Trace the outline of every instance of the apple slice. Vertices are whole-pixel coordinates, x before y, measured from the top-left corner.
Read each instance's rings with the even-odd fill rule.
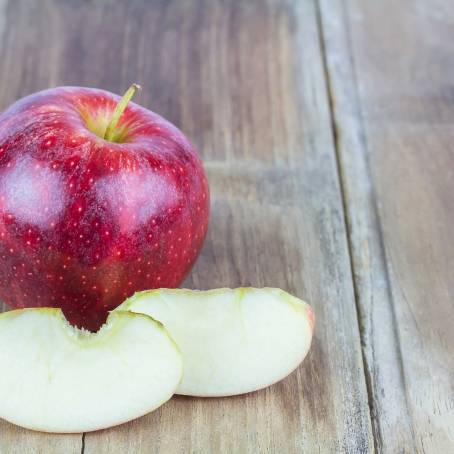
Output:
[[[110,315],[105,325],[96,334],[79,330],[69,325],[59,309],[49,308],[37,308],[10,311],[0,315],[0,417],[25,428],[49,432],[74,433],[95,430],[112,426],[128,421],[152,411],[168,400],[177,388],[182,376],[182,360],[178,349],[162,325],[146,315],[118,311]]]
[[[314,315],[309,305],[282,290],[273,288],[239,288],[202,291],[161,289],[138,293],[119,306],[118,310],[126,310],[147,314],[162,322],[169,331],[181,350],[184,364],[183,378],[177,390],[178,394],[197,396],[224,396],[241,394],[260,389],[281,380],[296,368],[305,357],[310,347],[314,325]]]

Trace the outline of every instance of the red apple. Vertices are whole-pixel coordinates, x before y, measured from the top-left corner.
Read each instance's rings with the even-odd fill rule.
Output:
[[[192,146],[178,129],[160,116],[129,101],[136,89],[133,85],[121,100],[117,95],[99,89],[64,87],[46,90],[19,100],[0,115],[0,299],[12,307],[51,306],[61,308],[71,323],[95,331],[105,320],[107,313],[138,290],[162,287],[176,287],[181,283],[199,254],[207,229],[209,213],[209,191],[202,165]]]

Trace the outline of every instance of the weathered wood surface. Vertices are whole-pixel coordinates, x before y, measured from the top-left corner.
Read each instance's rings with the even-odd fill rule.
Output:
[[[2,63],[7,70],[1,73],[0,98],[3,107],[22,95],[57,84],[100,86],[119,93],[133,80],[145,87],[138,101],[174,121],[195,141],[204,159],[211,183],[213,216],[205,250],[186,285],[201,288],[246,285],[269,285],[283,287],[307,299],[314,305],[318,318],[317,333],[310,356],[301,368],[282,383],[260,392],[226,400],[176,398],[154,413],[118,428],[84,435],[83,450],[87,453],[111,452],[164,453],[189,452],[369,452],[372,448],[371,430],[343,213],[315,9],[313,2],[178,2],[84,2],[58,1],[38,5],[33,1],[6,3],[3,16]],[[3,422],[0,427],[0,452],[24,452],[18,434],[45,452],[70,452],[81,448],[82,437],[63,437],[29,434]]]
[[[454,218],[454,147],[454,109],[453,98],[454,62],[452,48],[454,33],[454,8],[450,0],[362,2],[358,0],[338,1],[322,0],[320,8],[341,173],[347,211],[351,249],[375,439],[377,451],[391,453],[401,452],[442,453],[454,452],[454,329],[453,286],[454,242],[452,234]]]
[[[195,141],[204,159],[211,183],[213,216],[205,250],[186,285],[201,288],[246,285],[283,287],[307,299],[314,305],[319,323],[311,354],[302,367],[283,382],[261,392],[224,400],[176,398],[157,411],[127,425],[83,436],[84,453],[116,452],[159,453],[196,452],[369,452],[372,448],[371,430],[342,205],[332,135],[315,8],[312,2],[122,2],[49,2],[44,5],[23,1],[6,4],[1,55],[5,70],[1,75],[1,102],[3,107],[18,97],[41,88],[61,84],[100,86],[119,93],[133,80],[145,87],[138,101],[174,121]],[[0,452],[24,452],[17,434],[46,452],[70,452],[81,448],[82,437],[63,437],[29,434],[3,422],[0,427]]]
[[[161,7],[149,4],[130,13],[132,34],[130,45],[136,49],[135,38],[151,42],[156,35],[165,45],[165,55],[160,46],[145,48],[137,60],[151,63],[138,64],[138,73],[151,82],[148,101],[143,101],[176,122],[195,140],[205,160],[213,196],[213,216],[205,250],[187,285],[201,288],[244,285],[276,285],[306,296],[316,307],[319,322],[316,341],[308,362],[286,381],[265,391],[231,399],[211,400],[176,398],[160,410],[132,424],[85,436],[85,453],[97,453],[107,445],[109,450],[140,452],[311,452],[368,451],[372,443],[343,216],[314,5],[310,2],[299,4],[276,2],[197,2],[174,2],[167,5],[164,16]]]
[[[454,241],[451,234],[454,209],[452,169],[454,64],[450,49],[454,31],[454,11],[448,0],[362,2],[358,0],[150,1],[0,0],[0,109],[30,92],[56,85],[96,86],[120,93],[134,80],[144,85],[138,102],[164,115],[183,129],[198,147],[206,165],[212,193],[212,219],[204,251],[185,285],[196,288],[246,285],[282,287],[312,302],[317,315],[317,329],[311,353],[303,365],[285,381],[259,393],[217,400],[176,397],[159,410],[134,422],[96,433],[60,436],[34,433],[0,421],[0,453],[240,453],[314,453],[423,452],[436,454],[454,451],[453,275]]]

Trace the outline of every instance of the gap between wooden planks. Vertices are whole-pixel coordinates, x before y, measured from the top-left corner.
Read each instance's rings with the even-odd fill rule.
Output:
[[[445,453],[454,451],[454,313],[452,308],[454,248],[452,233],[454,206],[452,169],[454,165],[453,133],[454,109],[452,102],[454,63],[449,45],[454,36],[454,10],[450,1],[440,0],[435,2],[401,1],[362,2],[358,0],[336,1],[320,0],[320,10],[341,176],[345,199],[352,259],[375,441],[378,452],[392,453],[396,452]]]

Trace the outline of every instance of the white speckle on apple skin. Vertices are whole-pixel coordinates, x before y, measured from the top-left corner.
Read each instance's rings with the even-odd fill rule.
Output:
[[[24,222],[43,228],[47,228],[51,224],[55,224],[63,210],[65,205],[64,200],[65,196],[64,187],[58,173],[47,167],[37,165],[37,163],[32,157],[26,157],[17,161],[7,170],[0,173],[0,190],[4,207],[10,214]]]

